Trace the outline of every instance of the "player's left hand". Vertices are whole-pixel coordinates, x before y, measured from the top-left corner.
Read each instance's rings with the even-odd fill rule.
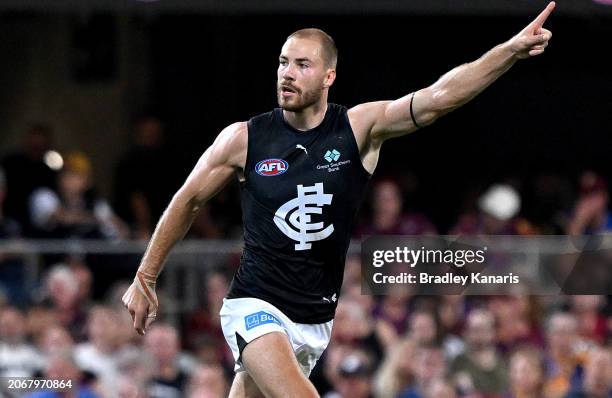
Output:
[[[524,59],[532,56],[536,56],[542,54],[547,46],[552,34],[550,30],[543,28],[544,23],[555,8],[556,4],[554,1],[549,3],[547,7],[540,13],[540,15],[526,27],[509,41],[510,48],[514,53],[516,58],[520,59]]]

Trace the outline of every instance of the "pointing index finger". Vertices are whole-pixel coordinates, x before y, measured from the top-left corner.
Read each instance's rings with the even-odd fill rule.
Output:
[[[540,28],[541,28],[549,16],[555,8],[557,4],[553,1],[548,4],[548,5],[536,18],[530,25],[531,27]]]

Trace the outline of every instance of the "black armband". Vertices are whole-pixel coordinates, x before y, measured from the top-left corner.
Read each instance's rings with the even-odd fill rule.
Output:
[[[410,113],[413,123],[417,128],[421,128],[421,127],[417,122],[414,114],[413,107],[413,102],[415,94],[415,92],[413,92],[411,97],[410,104]]]

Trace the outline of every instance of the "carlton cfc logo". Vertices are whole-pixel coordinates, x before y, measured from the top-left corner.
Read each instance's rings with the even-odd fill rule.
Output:
[[[281,159],[267,159],[261,161],[257,163],[255,167],[255,171],[260,175],[265,176],[274,176],[282,174],[286,172],[289,166],[287,162]]]

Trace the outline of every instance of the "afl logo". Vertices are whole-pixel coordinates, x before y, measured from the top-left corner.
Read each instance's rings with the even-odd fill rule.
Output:
[[[287,171],[289,166],[287,162],[281,159],[267,159],[261,161],[257,163],[255,167],[255,171],[260,175],[265,176],[274,176],[282,174]]]

